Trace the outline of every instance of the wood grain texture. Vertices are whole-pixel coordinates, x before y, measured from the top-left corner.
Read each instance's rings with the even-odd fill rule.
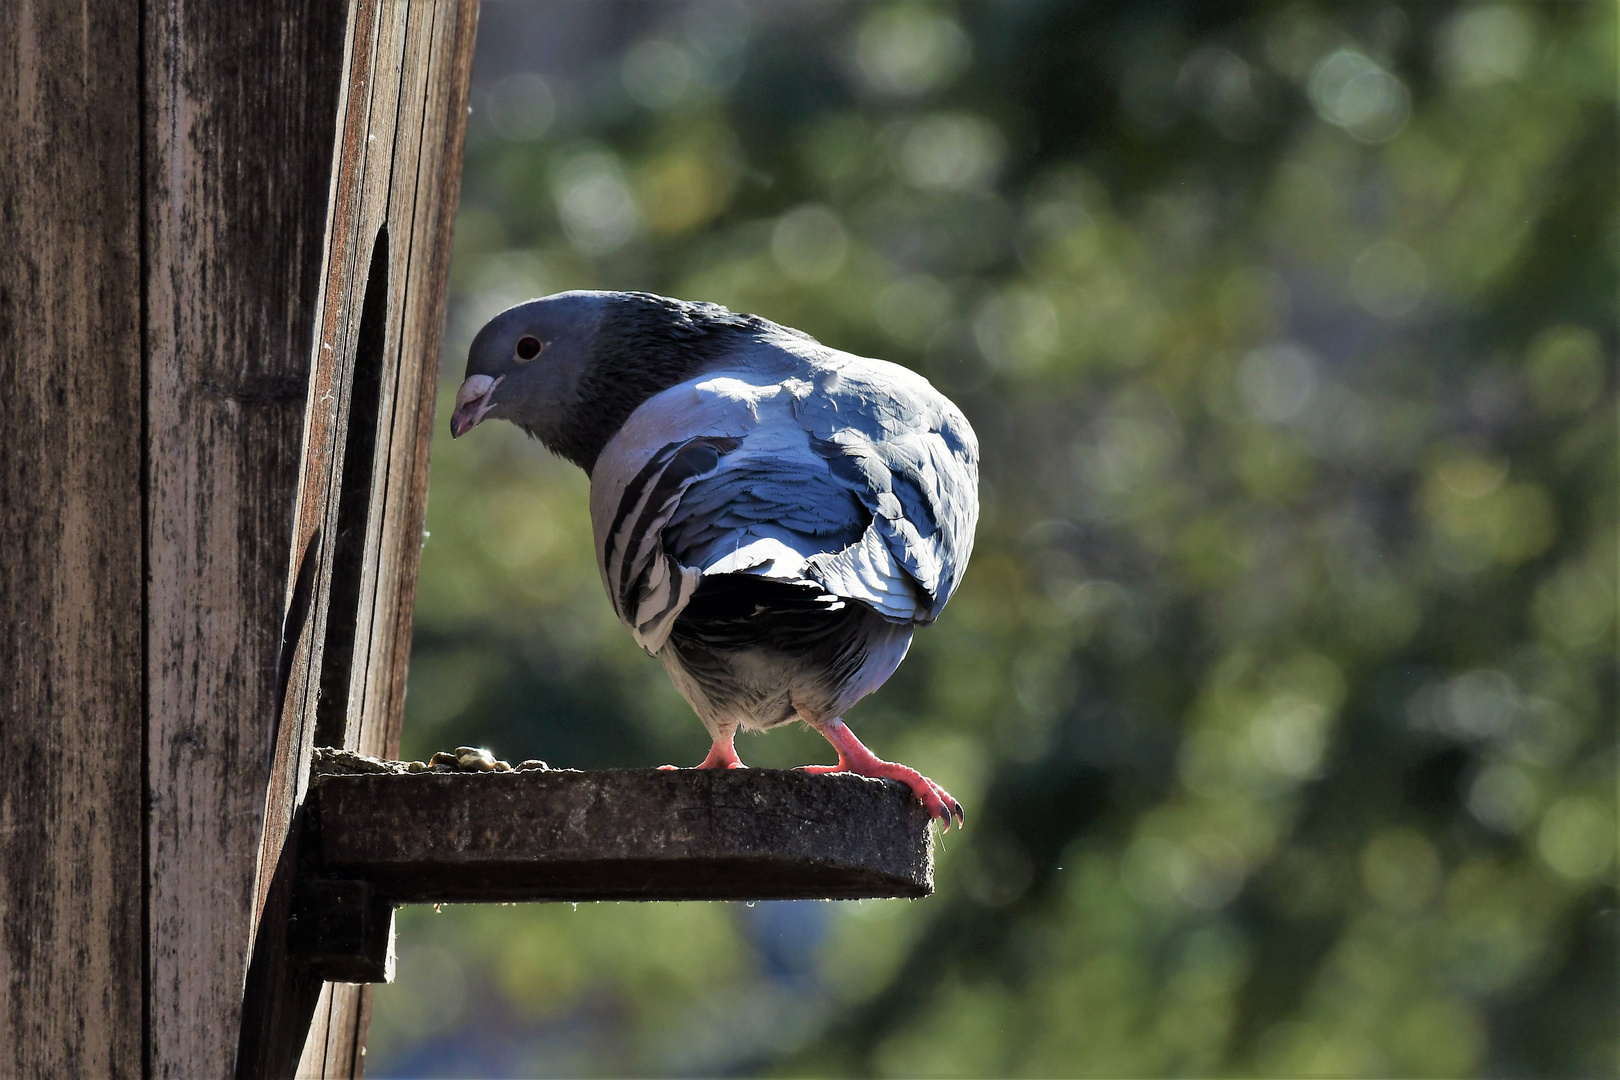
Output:
[[[291,638],[294,649],[282,689],[281,711],[276,721],[255,890],[255,929],[265,923],[264,912],[291,822],[307,782],[308,745],[313,737],[313,714],[308,706],[312,681],[318,686],[319,669],[310,662],[318,656],[329,576],[331,538],[321,533],[322,511],[328,492],[341,394],[346,392],[347,306],[357,223],[354,209],[364,157],[377,0],[359,0],[349,6],[344,56],[337,111],[337,144],[332,160],[319,290],[312,307],[316,335],[304,353],[308,374],[289,560],[303,565],[313,559],[311,598],[303,624]],[[285,608],[291,610],[297,573],[277,583],[284,589]]]
[[[395,739],[426,477],[425,416],[430,416],[475,4],[302,0],[211,6],[180,0],[62,4],[23,0],[0,6],[0,410],[9,445],[0,468],[0,753],[0,860],[0,1067],[4,1075],[229,1075],[236,1059],[248,952],[290,866],[283,844],[303,793],[328,640],[352,657],[329,712],[343,741],[390,750]],[[330,994],[314,1053],[324,1074],[357,1070],[368,1000],[347,989]],[[355,363],[371,252],[385,225],[390,232],[369,354],[379,376],[356,396]],[[343,504],[345,453],[364,459],[366,482]],[[301,1041],[318,986],[284,1029]],[[360,454],[348,421],[356,399],[364,416]],[[334,575],[351,600],[330,619]]]
[[[336,447],[341,446],[339,424],[352,350],[348,312],[360,221],[357,209],[365,160],[379,0],[356,0],[348,6],[318,293],[312,306],[316,333],[305,354],[309,369],[289,558],[299,564],[299,572],[282,581],[287,610],[294,608],[299,577],[306,576],[309,591],[300,627],[283,635],[292,652],[284,670],[269,779],[264,790],[264,812],[254,891],[253,948],[245,986],[235,1074],[244,1079],[308,1074],[299,1057],[322,988],[287,966],[284,943],[297,856],[294,825],[305,790],[320,683],[320,659],[330,579],[332,536],[323,526]]]
[[[142,613],[139,35],[136,9],[110,0],[67,5],[50,0],[15,0],[0,6],[0,419],[7,449],[0,456],[0,811],[0,1073],[6,1076],[139,1076],[142,1071]]]
[[[425,506],[427,450],[454,204],[457,195],[476,4],[469,0],[404,4],[357,0],[350,13],[320,294],[315,303],[316,327],[291,551],[314,561],[307,620],[290,661],[269,785],[258,875],[257,931],[238,1074],[346,1076],[359,1073],[369,1001],[361,988],[313,984],[285,962],[284,938],[292,875],[299,861],[295,825],[307,787],[310,751],[317,740],[386,753],[396,750],[417,558]]]
[[[411,620],[426,504],[428,458],[442,328],[444,324],[452,228],[458,197],[477,8],[471,0],[416,6],[403,29],[397,126],[387,194],[390,261],[389,347],[379,413],[375,470],[370,486],[369,528],[360,579],[345,727],[341,745],[374,756],[394,757],[398,752],[411,633]],[[361,1075],[372,988],[333,984],[315,1014],[305,1058],[318,1043],[326,1048],[319,1076]]]
[[[426,59],[419,152],[414,169],[395,172],[401,203],[407,195],[414,199],[408,261],[397,271],[407,296],[399,322],[400,362],[387,454],[389,473],[379,488],[389,512],[379,515],[381,534],[377,548],[372,625],[373,645],[358,710],[364,719],[353,743],[345,743],[363,754],[391,758],[398,754],[412,631],[413,602],[423,538],[440,351],[446,316],[453,225],[459,196],[477,16],[477,0],[457,0],[439,5]]]
[[[233,1069],[252,922],[255,859],[276,716],[276,672],[290,570],[287,540],[292,523],[342,55],[342,7],[320,0],[194,6],[174,0],[146,5],[145,46],[147,296],[149,367],[150,731],[150,1069],[153,1076],[225,1076]]]
[[[434,399],[450,263],[450,240],[460,186],[478,6],[474,0],[456,0],[417,11],[405,29],[397,131],[389,187],[390,267],[390,309],[399,313],[390,323],[389,377],[379,413],[376,462],[353,651],[363,662],[353,665],[342,745],[372,756],[398,756],[410,648],[411,611],[428,500],[428,451],[433,435]],[[324,1022],[326,1052],[319,1076],[362,1075],[372,986],[329,985],[326,1011],[318,1007],[306,1055]]]

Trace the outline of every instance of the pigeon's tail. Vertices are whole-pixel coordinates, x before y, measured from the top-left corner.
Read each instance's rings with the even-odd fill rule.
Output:
[[[890,622],[865,605],[840,598],[812,585],[780,581],[754,574],[706,574],[674,624],[665,647],[664,658],[687,677],[682,682],[699,692],[693,704],[705,718],[732,718],[747,728],[767,728],[793,719],[804,708],[833,716],[881,684],[900,662],[910,641],[911,626]]]

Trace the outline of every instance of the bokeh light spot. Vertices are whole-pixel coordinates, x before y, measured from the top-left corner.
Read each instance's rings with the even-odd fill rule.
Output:
[[[1545,813],[1537,838],[1537,847],[1546,863],[1559,874],[1574,881],[1594,880],[1607,871],[1615,856],[1616,833],[1612,806],[1587,796],[1570,796],[1558,801]]]
[[[1397,319],[1411,313],[1424,299],[1428,283],[1427,267],[1422,257],[1411,248],[1395,240],[1382,240],[1371,244],[1358,255],[1352,266],[1350,279],[1352,291],[1358,303],[1370,313],[1383,319]]]
[[[1406,124],[1411,109],[1408,91],[1402,82],[1365,55],[1350,49],[1340,49],[1321,61],[1313,70],[1308,84],[1309,94],[1318,114],[1324,121],[1344,129],[1360,141],[1381,144],[1394,138]]]
[[[894,340],[914,347],[926,342],[948,320],[952,307],[952,298],[949,288],[930,275],[917,274],[899,278],[882,289],[873,299],[873,314],[882,330]]]
[[[616,156],[605,150],[588,150],[568,158],[556,173],[553,186],[562,226],[571,244],[583,254],[597,256],[611,254],[630,240],[640,228],[640,215]]]
[[[836,274],[843,265],[848,251],[848,238],[841,221],[826,207],[816,203],[794,209],[779,219],[772,232],[771,252],[777,266],[786,277],[800,283],[811,284],[827,280]]]
[[[1505,833],[1518,833],[1532,820],[1537,808],[1537,793],[1534,781],[1523,769],[1510,763],[1499,762],[1483,770],[1469,787],[1467,805],[1474,817],[1484,824]]]
[[[1253,350],[1246,354],[1238,366],[1237,381],[1239,396],[1250,413],[1257,418],[1277,423],[1284,423],[1299,418],[1310,403],[1317,387],[1316,362],[1309,352],[1297,344],[1285,343]]]
[[[906,97],[919,96],[947,84],[967,66],[971,57],[971,44],[959,25],[938,5],[912,4],[900,6],[874,6],[856,35],[856,58],[858,70],[866,86],[876,91]]]
[[[1524,71],[1536,44],[1536,29],[1524,7],[1507,4],[1484,4],[1464,7],[1442,27],[1439,36],[1438,63],[1443,74],[1452,85],[1468,87],[1518,79]]]
[[[1538,335],[1529,352],[1526,374],[1538,408],[1545,414],[1556,416],[1584,411],[1594,405],[1604,388],[1605,370],[1602,348],[1595,334],[1583,327],[1555,326]]]
[[[539,139],[550,129],[556,114],[556,105],[549,85],[545,79],[532,73],[519,73],[501,80],[491,91],[488,106],[491,124],[500,135],[514,141],[524,142]]]
[[[973,324],[975,337],[986,358],[993,366],[1005,370],[1026,371],[1040,368],[1057,348],[1059,341],[1059,330],[1056,310],[1044,294],[1034,288],[1014,286],[986,300],[976,315]]]
[[[903,128],[898,140],[897,161],[902,175],[915,186],[926,189],[967,190],[988,185],[996,176],[1004,150],[1003,139],[995,127],[981,118],[960,114],[935,114]]]
[[[1394,1045],[1407,1075],[1430,1077],[1465,1077],[1474,1075],[1486,1042],[1483,1022],[1475,1010],[1465,1002],[1449,999],[1426,999],[1410,1006],[1403,1011],[1397,1023]]]
[[[621,76],[626,90],[636,102],[650,109],[666,109],[678,104],[687,97],[693,86],[693,67],[689,53],[678,45],[661,39],[652,39],[637,44],[626,53],[621,64]]]

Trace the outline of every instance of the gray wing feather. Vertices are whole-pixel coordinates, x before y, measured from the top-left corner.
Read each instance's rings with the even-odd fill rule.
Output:
[[[602,545],[603,578],[617,613],[642,638],[661,645],[675,619],[696,588],[701,575],[664,551],[663,532],[679,507],[683,493],[696,481],[715,470],[723,456],[737,448],[739,440],[723,437],[700,437],[666,445],[653,455],[627,487]]]
[[[710,373],[647,401],[611,442],[593,475],[592,509],[603,581],[617,612],[647,651],[656,653],[704,574],[744,572],[820,586],[833,595],[862,602],[895,622],[932,622],[954,592],[970,555],[977,514],[977,443],[960,411],[919,376],[895,365],[826,351],[786,356],[777,344],[755,366]]]
[[[799,403],[799,418],[811,435],[813,449],[829,460],[834,476],[849,487],[872,514],[872,526],[892,558],[911,577],[927,599],[919,622],[931,622],[944,607],[960,581],[971,553],[978,511],[977,494],[978,449],[971,427],[953,404],[919,376],[895,365],[867,361],[841,370],[836,385]],[[813,564],[831,566],[832,559],[816,559]]]

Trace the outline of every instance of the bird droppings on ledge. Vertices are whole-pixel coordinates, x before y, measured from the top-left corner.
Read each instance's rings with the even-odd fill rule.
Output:
[[[407,772],[410,763],[373,758],[348,749],[332,747],[314,747],[311,761],[311,776],[381,774],[399,774]]]
[[[450,752],[440,751],[433,754],[426,764],[427,768],[472,772],[508,772],[513,771],[509,762],[495,758],[489,750],[479,747],[461,746]],[[411,771],[424,771],[418,768]]]
[[[428,761],[395,761],[373,758],[347,749],[330,747],[315,747],[312,762],[312,775],[349,775],[439,772],[516,772],[555,771],[543,760],[527,759],[515,766],[504,760],[498,759],[486,748],[461,746],[452,751],[440,751],[433,754]]]

